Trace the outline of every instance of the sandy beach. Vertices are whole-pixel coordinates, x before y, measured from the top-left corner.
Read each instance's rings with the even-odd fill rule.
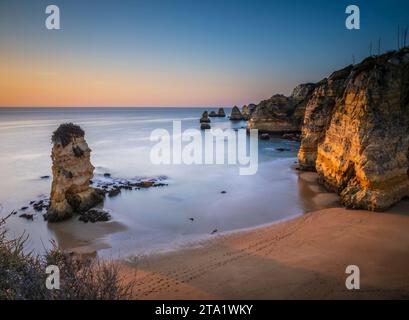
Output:
[[[380,213],[335,207],[313,211],[292,220],[256,229],[218,236],[198,247],[144,257],[120,262],[122,274],[125,279],[135,281],[134,298],[139,299],[373,299],[409,298],[409,201],[405,200],[386,212]],[[302,173],[299,178],[307,182],[306,190],[315,200],[318,207],[333,204],[335,195],[323,192],[315,181],[315,175],[310,173]],[[345,270],[348,265],[356,265],[360,268],[361,280],[361,289],[352,291],[346,290],[345,283],[346,275]]]

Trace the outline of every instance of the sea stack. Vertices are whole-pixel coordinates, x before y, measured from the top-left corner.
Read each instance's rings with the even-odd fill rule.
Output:
[[[243,120],[243,116],[240,110],[237,106],[234,106],[231,112],[230,119],[230,120],[237,121]]]
[[[219,108],[217,115],[218,113],[218,117],[225,117],[226,116],[225,112],[223,108]]]
[[[99,203],[103,200],[103,195],[95,189],[90,186],[90,181],[93,177],[94,168],[91,163],[90,158],[90,149],[84,138],[84,131],[78,126],[71,123],[61,125],[53,134],[52,138],[53,146],[51,155],[53,179],[50,200],[50,207],[47,214],[47,220],[50,222],[56,222],[70,218],[75,213],[79,213],[87,211]]]
[[[200,119],[200,123],[210,123],[210,121],[209,116],[207,111],[204,111],[201,118]]]

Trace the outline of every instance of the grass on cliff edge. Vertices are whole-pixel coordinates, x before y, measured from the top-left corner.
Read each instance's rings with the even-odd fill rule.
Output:
[[[14,240],[7,240],[6,235],[7,231],[4,225],[7,218],[0,220],[0,300],[44,300],[70,300],[88,299],[94,300],[99,299],[108,300],[131,299],[133,283],[125,284],[119,275],[118,269],[113,263],[81,258],[63,252],[55,246],[42,256],[37,256],[32,253],[25,253],[25,245],[28,238],[24,235]],[[50,290],[45,287],[47,275],[45,271],[48,265],[57,265],[60,270],[60,290]]]
[[[73,137],[84,137],[85,133],[81,128],[81,127],[72,123],[64,123],[59,126],[58,129],[53,132],[52,138],[52,142],[55,144],[60,144],[64,147],[68,145],[71,141]]]

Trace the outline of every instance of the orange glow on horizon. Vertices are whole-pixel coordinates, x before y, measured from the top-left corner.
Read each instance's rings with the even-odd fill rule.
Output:
[[[223,78],[212,72],[201,72],[201,70],[182,70],[175,68],[160,68],[152,69],[130,65],[128,69],[112,65],[103,64],[99,61],[90,62],[79,59],[80,63],[76,64],[71,61],[65,63],[63,59],[59,61],[40,61],[33,63],[18,57],[8,57],[1,59],[0,66],[2,73],[0,80],[0,106],[7,107],[21,107],[30,106],[34,107],[97,106],[103,107],[114,106],[216,106],[226,106],[256,102],[261,98],[268,98],[261,91],[256,95],[251,96],[250,91],[254,91],[249,80],[231,77]]]

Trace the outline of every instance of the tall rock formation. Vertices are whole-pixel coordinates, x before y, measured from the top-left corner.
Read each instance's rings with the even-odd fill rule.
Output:
[[[64,220],[69,218],[75,213],[80,213],[89,210],[103,200],[103,195],[89,185],[92,178],[94,169],[90,161],[90,150],[84,138],[84,131],[78,126],[71,123],[67,124],[62,124],[53,134],[52,139],[53,145],[51,157],[53,178],[50,201],[50,207],[47,214],[48,222],[54,222]]]
[[[260,102],[252,113],[248,123],[248,129],[257,129],[261,132],[277,133],[300,132],[302,126],[306,105],[315,87],[315,84],[309,83],[297,86],[289,97],[279,94],[274,95],[270,99]]]
[[[219,117],[225,117],[226,116],[225,112],[223,108],[219,108],[218,111],[218,113],[217,113]]]
[[[204,111],[202,115],[202,116],[199,121],[201,122],[199,123],[209,123],[211,122],[209,118],[209,115],[207,111]]]
[[[346,207],[374,210],[384,210],[405,197],[409,197],[409,48],[398,51],[368,58],[358,65],[341,70],[322,82],[315,91],[308,105],[304,122],[303,135],[299,157],[301,167],[309,169],[314,168],[314,164],[322,182],[327,186],[340,194],[341,201]]]
[[[240,110],[237,106],[234,106],[232,109],[231,114],[229,118],[231,120],[235,121],[239,121],[243,120],[243,116]]]

